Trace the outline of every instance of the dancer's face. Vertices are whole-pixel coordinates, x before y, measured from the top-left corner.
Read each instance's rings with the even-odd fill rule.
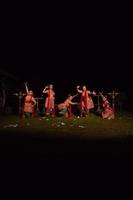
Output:
[[[49,88],[52,89],[53,89],[53,85],[49,85]]]
[[[33,96],[31,95],[33,95],[33,91],[31,90],[29,91],[29,95]]]
[[[83,86],[83,91],[86,91],[86,86]]]

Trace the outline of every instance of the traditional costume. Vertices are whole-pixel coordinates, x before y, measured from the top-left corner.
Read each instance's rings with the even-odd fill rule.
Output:
[[[94,108],[94,103],[91,96],[89,94],[88,99],[88,108],[89,110]]]
[[[84,85],[82,90],[79,89],[79,86],[77,86],[77,90],[80,94],[81,92],[80,107],[80,115],[82,116],[86,116],[88,114],[89,110],[90,109],[94,108],[94,104],[92,99],[91,96],[91,92],[85,88],[87,87],[85,86]]]
[[[45,90],[44,88],[43,93],[47,93],[48,95],[46,98],[45,103],[44,107],[45,106],[46,115],[52,114],[50,115],[55,116],[55,102],[54,104],[55,100],[55,92],[53,90],[53,85],[49,85],[49,87],[45,87]]]
[[[65,103],[58,104],[58,108],[60,112],[58,113],[62,114],[67,117],[70,118],[73,116],[72,111],[72,105],[78,104],[74,102],[72,102],[72,99],[77,95],[73,96],[69,95],[68,98],[63,102]]]
[[[107,120],[114,119],[115,115],[114,117],[114,112],[112,108],[111,109],[110,104],[108,100],[106,99],[108,98],[103,96],[102,98],[103,100],[103,107],[104,111],[102,113],[102,118],[105,119],[109,119]]]
[[[25,116],[34,116],[35,114],[35,106],[36,102],[33,96],[29,95],[28,94],[25,98],[24,104],[24,108],[23,111]]]
[[[27,94],[24,101],[23,112],[23,116],[26,117],[31,117],[32,115],[32,118],[35,114],[35,109],[36,101],[34,97],[33,96],[33,91],[30,90],[29,92],[27,85],[25,83],[26,89]]]

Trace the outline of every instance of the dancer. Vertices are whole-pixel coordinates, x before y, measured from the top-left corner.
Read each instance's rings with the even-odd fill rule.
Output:
[[[94,108],[94,104],[92,98],[91,99],[91,94],[95,95],[97,94],[93,91],[94,92],[89,92],[91,91],[87,90],[86,86],[83,86],[82,90],[78,88],[80,88],[80,86],[77,86],[77,90],[80,94],[81,93],[80,108],[80,113],[81,117],[84,116],[86,116],[88,114],[89,110],[90,109]]]
[[[23,83],[25,84],[26,92],[26,94],[24,102],[23,115],[23,117],[33,117],[35,113],[35,109],[36,101],[34,97],[33,96],[33,91],[28,89],[27,83]]]
[[[103,96],[101,92],[100,95],[101,95],[103,102],[103,109],[104,109],[102,113],[102,118],[105,119],[109,119],[107,120],[114,119],[115,118],[113,109],[110,107],[110,104],[107,98],[107,96]]]
[[[45,87],[43,91],[44,95],[46,92],[48,95],[46,98],[45,103],[45,107],[46,115],[50,115],[51,114],[54,118],[55,114],[55,102],[54,104],[55,100],[55,92],[53,90],[53,86],[51,83],[50,85]]]
[[[69,94],[68,97],[64,102],[65,103],[58,104],[58,109],[61,111],[58,113],[62,114],[66,117],[71,118],[73,116],[72,109],[72,105],[75,105],[79,103],[73,102],[72,103],[72,99],[76,97],[78,94],[77,94],[73,96]]]

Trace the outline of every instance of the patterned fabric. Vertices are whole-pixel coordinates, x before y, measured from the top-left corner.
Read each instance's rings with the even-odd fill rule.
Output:
[[[91,95],[88,99],[88,109],[93,109],[94,107],[94,103],[91,97]]]
[[[48,96],[45,101],[45,105],[46,113],[49,114],[47,113],[52,113],[54,115],[55,104],[54,103],[55,100],[54,95],[55,94],[54,91],[50,90],[48,92]]]
[[[102,113],[102,118],[105,119],[114,119],[115,115],[114,117],[114,112],[112,108],[111,108],[109,103],[106,99],[103,104],[104,111]]]
[[[81,96],[80,105],[80,109],[81,115],[84,114],[86,115],[88,112],[88,107],[89,109],[88,104],[88,95],[87,91],[83,91]]]
[[[25,98],[24,107],[24,109],[23,109],[25,113],[33,113],[34,111],[34,106],[33,97],[29,95],[28,94]]]
[[[65,115],[65,116],[70,118],[71,117],[72,117],[71,102],[72,103],[69,99],[66,99],[66,101],[64,103],[58,104],[58,109],[61,111],[58,113]]]

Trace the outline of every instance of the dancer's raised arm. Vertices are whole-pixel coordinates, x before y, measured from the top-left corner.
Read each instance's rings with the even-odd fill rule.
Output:
[[[103,100],[105,98],[103,94],[101,93],[103,92],[99,92],[99,94],[102,98]]]
[[[47,86],[43,89],[42,93],[48,93],[48,86]]]
[[[76,88],[79,93],[82,93],[82,90],[78,89],[81,87],[79,86],[76,87]]]
[[[24,83],[26,90],[27,95],[29,92],[29,90],[27,84],[29,83],[26,82]]]

